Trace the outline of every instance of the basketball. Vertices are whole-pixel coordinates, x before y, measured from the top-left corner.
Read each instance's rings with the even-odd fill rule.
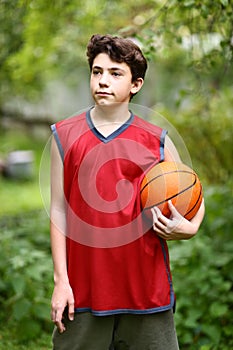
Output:
[[[194,217],[201,205],[203,195],[201,182],[193,169],[182,163],[172,162],[162,162],[152,167],[144,176],[141,183],[140,188],[141,204],[145,214],[151,218],[151,208],[157,206],[166,217],[170,217],[170,211],[168,206],[168,202],[170,199],[178,212],[187,219],[190,220]]]

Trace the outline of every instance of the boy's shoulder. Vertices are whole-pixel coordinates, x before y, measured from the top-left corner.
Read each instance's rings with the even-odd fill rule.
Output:
[[[67,118],[61,120],[55,123],[55,124],[57,128],[60,127],[64,126],[69,127],[69,126],[72,127],[78,123],[82,122],[86,120],[86,111],[84,111],[79,113],[78,113],[71,116]]]
[[[61,148],[66,152],[71,146],[80,136],[85,135],[87,130],[88,130],[88,126],[86,122],[86,111],[85,111],[78,114],[77,114],[65,119],[63,119],[52,125],[51,124],[51,129],[54,136],[60,148]]]
[[[156,135],[160,134],[166,131],[163,128],[155,124],[154,124],[150,121],[146,120],[141,117],[137,115],[135,115],[134,118],[134,125],[140,128],[146,132],[148,132],[152,134],[156,134]]]

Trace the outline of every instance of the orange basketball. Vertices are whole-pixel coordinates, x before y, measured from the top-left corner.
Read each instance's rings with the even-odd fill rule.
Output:
[[[142,208],[144,209],[146,215],[151,218],[151,213],[150,209],[154,206],[158,207],[166,217],[170,217],[170,211],[168,207],[168,201],[171,200],[173,204],[181,215],[190,220],[195,216],[201,204],[203,195],[202,192],[202,185],[196,173],[189,167],[183,163],[171,162],[162,162],[151,168],[145,175],[141,183],[140,190]]]

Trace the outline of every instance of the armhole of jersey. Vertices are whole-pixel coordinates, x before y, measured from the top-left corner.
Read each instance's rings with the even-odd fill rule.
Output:
[[[60,155],[63,162],[64,162],[64,153],[63,148],[61,143],[57,132],[56,126],[54,123],[52,126],[51,124],[51,129],[54,137],[57,144]]]
[[[166,131],[168,130],[163,129],[161,134],[160,143],[160,160],[161,162],[164,161],[165,157],[164,150],[165,142],[165,138],[168,132]]]

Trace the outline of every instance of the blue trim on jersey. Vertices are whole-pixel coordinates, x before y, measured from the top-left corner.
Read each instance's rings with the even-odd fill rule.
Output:
[[[56,141],[59,151],[60,154],[63,162],[64,162],[64,153],[63,148],[61,143],[57,132],[56,126],[54,123],[52,126],[51,124],[51,129]]]
[[[161,162],[164,161],[165,157],[164,151],[165,139],[165,138],[167,134],[167,130],[163,129],[161,134],[160,145],[160,154],[161,160],[160,160]]]
[[[89,109],[86,113],[86,120],[88,125],[91,130],[99,140],[105,143],[109,142],[121,134],[121,133],[127,129],[132,122],[134,118],[134,116],[132,112],[130,112],[130,116],[128,120],[116,130],[108,136],[106,137],[101,134],[96,128],[92,121],[90,114],[90,110]]]
[[[79,313],[84,312],[89,312],[96,316],[105,316],[121,314],[134,314],[141,315],[157,313],[167,311],[172,309],[174,304],[174,295],[172,292],[171,298],[171,302],[169,305],[153,308],[143,310],[131,309],[119,309],[113,310],[99,311],[93,310],[90,308],[75,308],[75,312]]]
[[[159,237],[160,243],[161,245],[164,258],[164,260],[166,268],[167,276],[170,287],[170,295],[171,301],[173,301],[172,307],[173,306],[174,308],[175,298],[173,288],[171,276],[167,262],[167,253],[165,247],[165,243],[163,239]]]

